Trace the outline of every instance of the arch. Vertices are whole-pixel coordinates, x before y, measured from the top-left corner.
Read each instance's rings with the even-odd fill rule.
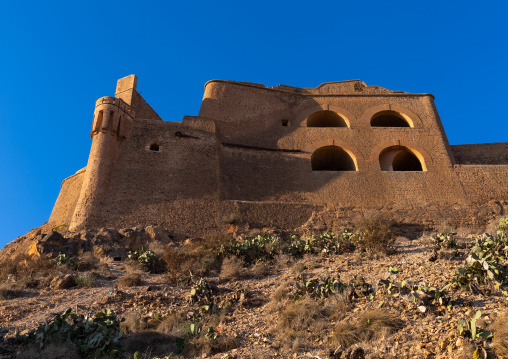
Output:
[[[382,171],[426,171],[425,163],[422,156],[416,150],[403,146],[396,145],[385,148],[379,153],[379,163]]]
[[[356,161],[353,156],[349,152],[345,150],[340,147],[331,145],[322,147],[313,152],[311,158],[311,163],[312,171],[357,171]]]
[[[401,115],[397,112],[393,111],[382,111],[375,114],[371,119],[370,123],[372,127],[411,127],[406,119]]]
[[[309,116],[316,112],[323,111],[330,111],[335,113],[343,119],[346,124],[346,127],[351,128],[351,123],[356,122],[356,117],[350,112],[338,106],[326,104],[314,106],[305,109],[296,116],[295,121],[297,126],[307,127],[307,120]]]
[[[388,104],[384,104],[382,105],[375,106],[366,110],[362,115],[359,122],[361,126],[366,127],[371,127],[371,121],[379,114],[385,113],[386,114],[390,113],[391,114],[404,119],[411,128],[418,128],[423,126],[420,117],[408,109],[400,106]]]
[[[307,127],[348,127],[347,122],[339,115],[335,112],[328,110],[323,110],[312,113],[307,119]]]

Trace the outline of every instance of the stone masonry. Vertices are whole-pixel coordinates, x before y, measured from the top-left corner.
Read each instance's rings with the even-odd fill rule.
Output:
[[[119,80],[114,97],[102,97],[96,101],[91,136],[93,140],[87,167],[63,181],[61,191],[49,220],[52,225],[69,224],[70,229],[158,225],[177,232],[198,234],[223,226],[225,221],[239,221],[256,226],[277,226],[290,229],[301,225],[315,214],[325,209],[337,218],[356,212],[370,210],[434,211],[433,217],[444,216],[443,208],[477,208],[498,204],[502,213],[508,200],[508,143],[450,146],[431,94],[414,94],[367,85],[359,80],[324,83],[315,88],[299,88],[282,85],[271,87],[253,83],[213,80],[206,83],[199,116],[185,116],[181,123],[163,121],[136,90],[137,78],[131,75]]]

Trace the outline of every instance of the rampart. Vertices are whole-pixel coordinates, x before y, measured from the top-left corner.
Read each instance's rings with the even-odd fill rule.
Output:
[[[433,217],[437,220],[445,215],[442,208],[476,208],[478,212],[489,203],[498,203],[502,211],[508,208],[508,191],[505,183],[508,178],[508,143],[450,146],[431,94],[413,94],[366,85],[359,80],[325,83],[311,90],[280,85],[270,88],[257,84],[213,80],[207,83],[198,117],[185,116],[181,123],[163,121],[136,90],[137,80],[133,74],[118,81],[115,97],[102,97],[96,103],[91,134],[93,141],[87,167],[65,180],[49,221],[55,225],[66,223],[73,229],[85,227],[122,227],[157,224],[178,232],[197,234],[220,227],[228,217],[258,226],[277,226],[288,229],[303,225],[314,213],[325,210],[339,219],[367,210],[434,210]],[[452,211],[451,217],[461,217],[460,210]]]

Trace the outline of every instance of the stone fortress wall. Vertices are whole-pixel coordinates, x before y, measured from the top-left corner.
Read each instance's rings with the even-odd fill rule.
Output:
[[[185,116],[182,123],[164,122],[136,91],[137,77],[130,75],[118,81],[115,97],[104,97],[97,100],[91,134],[93,142],[87,167],[65,180],[49,221],[52,225],[69,224],[71,228],[123,227],[155,224],[184,233],[201,233],[221,226],[228,216],[260,226],[270,225],[290,228],[304,223],[318,210],[335,207],[338,218],[340,213],[385,208],[407,209],[426,208],[480,207],[492,201],[502,204],[508,199],[508,143],[450,146],[434,103],[434,97],[429,94],[412,94],[366,85],[359,80],[325,83],[311,90],[286,86],[267,87],[257,84],[215,80],[207,83],[198,117]]]

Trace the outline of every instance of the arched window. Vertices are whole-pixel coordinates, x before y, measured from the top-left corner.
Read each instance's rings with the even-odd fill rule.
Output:
[[[311,159],[312,171],[356,171],[356,166],[354,160],[348,152],[337,146],[326,146],[318,149],[312,154]]]
[[[420,160],[416,154],[416,151],[408,149],[407,147],[401,146],[392,146],[383,150],[380,154],[379,158],[380,166],[382,171],[424,171],[424,164]]]
[[[400,114],[394,111],[382,111],[374,115],[371,120],[371,127],[410,127],[410,125],[406,119]]]
[[[159,151],[159,145],[156,143],[154,143],[150,145],[150,150],[153,151]]]
[[[348,127],[347,123],[341,116],[336,113],[332,111],[327,110],[324,110],[313,113],[307,119],[307,127]]]

